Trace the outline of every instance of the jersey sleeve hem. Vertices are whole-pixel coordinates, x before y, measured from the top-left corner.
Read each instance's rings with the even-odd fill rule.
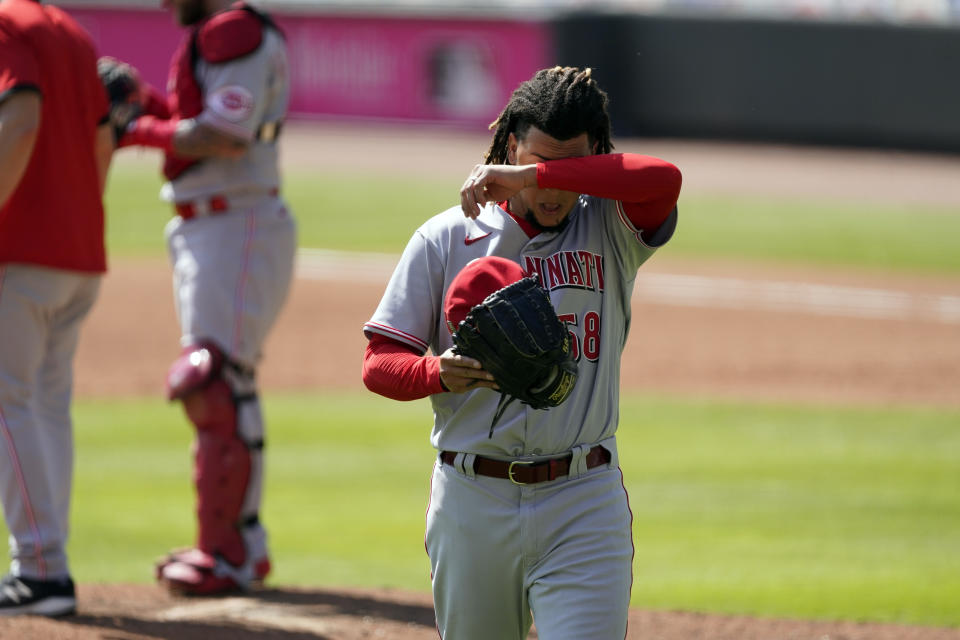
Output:
[[[408,345],[418,350],[421,354],[426,352],[429,346],[427,343],[413,335],[408,333],[380,323],[370,321],[364,324],[364,333],[376,333],[398,341]]]
[[[669,213],[666,220],[655,230],[646,237],[644,237],[644,231],[636,228],[627,215],[624,209],[622,201],[616,201],[616,208],[618,216],[621,222],[634,236],[639,243],[645,247],[651,249],[656,249],[661,247],[669,241],[675,230],[677,222],[677,206]]]

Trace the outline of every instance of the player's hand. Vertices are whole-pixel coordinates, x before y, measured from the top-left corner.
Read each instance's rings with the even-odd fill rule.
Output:
[[[508,199],[525,188],[537,186],[537,178],[536,165],[476,165],[461,188],[461,207],[465,216],[474,219],[478,217],[483,206],[488,202],[500,202]]]
[[[454,354],[452,348],[447,350],[439,356],[440,368],[440,378],[444,385],[450,392],[463,393],[479,387],[498,388],[491,374],[482,369],[482,365],[476,359]]]

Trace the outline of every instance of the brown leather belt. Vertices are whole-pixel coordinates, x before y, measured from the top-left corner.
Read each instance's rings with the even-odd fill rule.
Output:
[[[476,456],[474,463],[474,472],[479,475],[503,479],[508,479],[515,484],[525,485],[554,480],[559,477],[569,474],[570,463],[573,456],[571,454],[564,457],[539,461],[518,460],[510,461],[498,460]],[[586,467],[591,469],[610,462],[611,458],[610,452],[602,446],[596,445],[586,454]],[[442,451],[439,459],[444,463],[452,466],[458,453],[450,451]]]

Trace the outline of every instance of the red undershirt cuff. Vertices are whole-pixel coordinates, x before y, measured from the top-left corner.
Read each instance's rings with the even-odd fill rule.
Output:
[[[137,145],[161,149],[168,153],[173,153],[173,138],[179,121],[162,119],[149,115],[145,115],[132,122],[125,134],[121,138],[117,146],[121,147]]]

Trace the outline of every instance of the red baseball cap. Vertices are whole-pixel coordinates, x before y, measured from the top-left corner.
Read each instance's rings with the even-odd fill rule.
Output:
[[[472,308],[483,301],[489,295],[525,277],[523,269],[516,263],[508,259],[495,256],[487,256],[472,260],[455,276],[446,293],[443,308],[448,330],[453,333]]]

